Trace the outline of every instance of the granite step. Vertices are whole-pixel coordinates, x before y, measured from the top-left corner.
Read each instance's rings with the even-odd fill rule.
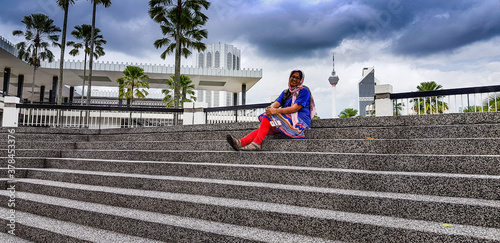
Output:
[[[265,140],[262,145],[262,151],[316,152],[349,153],[401,154],[429,154],[456,155],[460,154],[475,155],[500,155],[500,138],[437,138],[435,139],[307,139],[303,140],[295,139]],[[232,149],[225,140],[215,140],[208,142],[206,140],[176,141],[122,141],[111,142],[107,141],[76,143],[75,149],[110,150],[126,150],[133,149],[156,150],[188,150],[197,151],[201,150],[216,151],[231,151]]]
[[[15,162],[16,163],[10,164],[16,168],[41,168],[45,167],[45,163],[46,159],[45,157],[23,157],[17,156],[13,158]],[[0,157],[0,161],[5,161],[0,167],[1,168],[7,168],[9,159],[8,157]]]
[[[8,158],[9,155],[11,155],[15,156],[15,158],[25,157],[36,158],[57,157],[61,157],[62,150],[58,149],[47,149],[43,148],[25,149],[16,148],[13,153],[11,152],[9,153],[9,149],[0,149],[0,158]]]
[[[177,203],[173,198],[182,194],[187,195],[237,199],[290,205],[310,208],[334,210],[347,212],[378,215],[402,218],[479,226],[496,228],[500,228],[500,201],[450,197],[445,197],[398,193],[387,193],[329,188],[300,186],[270,183],[261,183],[232,180],[220,180],[183,177],[136,175],[121,173],[98,173],[92,174],[85,171],[64,171],[67,175],[60,178],[61,170],[49,170],[45,177],[61,181],[55,181],[35,179],[19,179],[16,184],[16,189],[20,191],[95,203],[166,213],[173,212],[159,211],[162,207],[156,206]],[[78,177],[78,184],[65,182],[63,180],[74,180]]]
[[[349,153],[401,154],[431,154],[454,155],[466,154],[469,155],[500,155],[500,138],[437,138],[435,139],[308,139],[304,140],[284,139],[265,140],[262,145],[262,151],[318,152]],[[232,149],[225,140],[214,140],[209,142],[205,140],[193,140],[189,141],[118,141],[112,142],[108,141],[90,142],[43,141],[20,141],[16,142],[16,153],[22,153],[18,156],[45,156],[41,154],[37,155],[38,150],[69,150],[73,149],[94,150],[128,150],[133,149],[156,150],[226,151],[231,151]],[[8,152],[7,148],[8,144],[0,145],[0,156],[7,156]],[[34,149],[35,154],[27,152]]]
[[[154,212],[79,201],[31,193],[19,192],[16,199],[18,207],[24,212],[54,219],[104,230],[110,230],[122,234],[130,234],[136,237],[141,237],[159,241],[176,242],[334,242],[331,240],[291,233],[268,230],[261,228],[230,224],[188,217],[158,213]],[[465,231],[461,229],[457,236],[452,235],[445,238],[457,239],[484,238],[489,236],[478,234],[473,237],[469,236],[461,236]],[[5,192],[0,192],[0,198],[5,199]],[[135,242],[133,241],[114,241],[107,242]],[[463,226],[469,228],[474,226]],[[430,233],[433,237],[435,234]]]
[[[1,242],[17,243],[30,242],[85,242],[103,242],[101,243],[118,242],[157,243],[164,241],[157,241],[145,238],[128,235],[91,227],[66,221],[59,220],[34,214],[16,210],[15,215],[15,231],[16,236],[9,235],[7,236],[0,236]],[[2,215],[10,215],[9,209],[0,207],[0,211]],[[6,219],[2,218],[1,221],[5,228],[8,223]]]
[[[89,140],[89,135],[83,134],[56,134],[32,133],[26,134],[28,133],[16,133],[13,135],[16,142],[16,143],[22,141],[33,141],[48,142],[52,141],[69,142],[84,142]],[[7,139],[7,137],[4,138]]]
[[[472,124],[466,125],[413,126],[375,127],[361,127],[313,128],[306,131],[306,138],[311,139],[362,139],[366,137],[371,137],[379,139],[403,139],[426,138],[496,138],[500,137],[500,125],[496,124]],[[223,140],[228,133],[236,137],[243,137],[250,132],[258,127],[258,124],[252,129],[234,131],[230,130],[224,131],[206,131],[184,132],[160,132],[150,131],[141,133],[105,134],[89,136],[89,141],[179,141],[202,140]],[[268,136],[267,139],[280,138],[285,138],[282,136]]]
[[[86,159],[97,160],[111,160],[115,159],[137,161],[195,162],[229,164],[237,163],[242,164],[259,164],[283,166],[298,166],[330,168],[387,171],[425,172],[471,174],[500,175],[500,156],[496,155],[431,155],[397,154],[339,153],[315,152],[286,152],[272,151],[250,152],[222,151],[198,151],[176,150],[130,150],[125,151],[121,150],[73,150],[61,151],[61,155],[53,158],[62,158],[75,159],[74,166],[82,166],[81,161]],[[56,163],[58,160],[49,160]]]
[[[0,233],[0,242],[11,243],[33,243],[33,241],[29,241],[13,235],[6,233]],[[6,224],[8,223],[6,222],[2,222]]]
[[[234,180],[295,185],[299,186],[328,187],[341,189],[416,194],[498,200],[500,199],[500,176],[492,175],[432,173],[390,171],[376,171],[330,168],[291,166],[278,166],[274,165],[203,163],[146,161],[100,160],[82,160],[71,159],[67,160],[53,160],[47,161],[47,168],[73,170],[85,170],[97,172],[112,172],[134,174],[161,175],[169,176],[192,177],[210,179]],[[28,169],[28,178],[47,179],[35,177],[37,173],[44,173],[37,169]]]

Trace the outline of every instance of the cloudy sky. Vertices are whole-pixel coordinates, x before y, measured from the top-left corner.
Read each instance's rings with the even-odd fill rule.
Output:
[[[332,71],[332,53],[335,53],[335,69],[340,78],[337,88],[337,113],[346,108],[358,108],[357,84],[360,79],[363,67],[375,67],[375,77],[383,84],[392,84],[395,93],[415,91],[418,84],[425,81],[435,81],[445,88],[457,88],[500,84],[500,0],[286,0],[214,0],[206,13],[209,18],[206,28],[210,35],[204,42],[208,44],[221,42],[234,45],[242,51],[242,68],[252,68],[263,69],[263,79],[247,93],[247,104],[268,102],[270,97],[278,94],[286,87],[289,73],[293,69],[303,69],[306,75],[305,84],[310,87],[316,100],[318,115],[323,118],[332,117],[331,90],[328,79]],[[163,60],[159,57],[161,50],[154,49],[153,42],[161,37],[159,26],[148,17],[148,0],[114,0],[109,8],[98,7],[96,25],[108,43],[105,47],[106,54],[99,61],[124,61],[141,63],[174,64],[173,56]],[[55,6],[55,0],[2,0],[0,12],[0,35],[15,43],[22,40],[12,36],[12,30],[23,29],[21,21],[24,16],[34,13],[43,13],[49,15],[57,25],[62,26],[63,12]],[[70,8],[69,29],[76,25],[91,23],[92,8],[89,1],[79,0]],[[183,60],[183,65],[192,65],[192,59]]]

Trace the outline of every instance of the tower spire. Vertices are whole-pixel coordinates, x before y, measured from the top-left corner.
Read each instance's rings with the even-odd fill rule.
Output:
[[[339,79],[340,78],[336,75],[334,61],[334,53],[332,56],[333,68],[332,74],[329,78],[329,81],[332,86],[334,86],[338,83]]]
[[[333,67],[332,74],[328,79],[328,80],[332,87],[332,116],[333,118],[337,118],[336,105],[336,86],[339,80],[339,79],[338,75],[336,75],[334,63],[334,54],[332,54],[333,58],[332,56]]]
[[[333,56],[332,59],[333,67],[332,76],[336,76],[335,68],[334,59],[334,54],[331,55]]]

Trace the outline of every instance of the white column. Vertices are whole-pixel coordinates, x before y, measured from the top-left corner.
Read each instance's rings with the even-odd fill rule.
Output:
[[[3,115],[2,124],[3,127],[18,127],[18,122],[20,109],[16,108],[16,104],[20,104],[20,98],[13,96],[5,96],[4,99]]]
[[[337,114],[336,103],[336,85],[332,85],[332,118],[338,118]]]
[[[391,85],[387,84],[385,85],[375,85],[375,115],[376,117],[383,116],[393,116],[393,103],[391,99],[390,100],[390,95],[393,91],[393,87]]]
[[[184,105],[183,121],[183,125],[205,124],[206,124],[206,118],[205,113],[203,109],[208,107],[208,104],[205,102],[185,102]]]

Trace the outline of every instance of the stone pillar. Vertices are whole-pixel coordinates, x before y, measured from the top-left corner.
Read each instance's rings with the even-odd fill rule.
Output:
[[[184,105],[183,121],[183,125],[205,124],[206,124],[206,116],[204,110],[204,108],[208,108],[208,104],[205,102],[185,102]]]
[[[53,99],[54,100],[53,94],[53,90],[49,90],[49,104],[53,104],[54,103]]]
[[[10,81],[11,69],[9,67],[5,67],[4,69],[3,90],[3,97],[8,96],[9,90]]]
[[[387,84],[385,85],[375,85],[375,115],[376,117],[385,116],[393,116],[393,103],[391,99],[390,100],[390,95],[393,91],[393,87],[391,85]]]
[[[246,84],[242,84],[242,105],[246,105]]]
[[[69,101],[67,102],[72,103],[73,103],[74,97],[74,86],[70,86],[70,88]]]
[[[45,85],[41,85],[40,88],[40,103],[43,103],[44,101]]]
[[[234,92],[233,95],[233,106],[237,106],[238,104],[238,93]]]
[[[19,74],[18,77],[18,84],[17,97],[20,98],[21,101],[22,99],[24,84],[24,76],[23,74]]]
[[[18,127],[19,112],[20,108],[16,108],[16,104],[20,103],[20,98],[18,97],[11,96],[7,96],[5,97],[4,98],[4,106],[3,111],[2,126],[5,127]]]
[[[49,99],[49,103],[55,103],[57,95],[58,78],[58,77],[59,76],[55,75],[54,74],[52,83],[51,98]]]

